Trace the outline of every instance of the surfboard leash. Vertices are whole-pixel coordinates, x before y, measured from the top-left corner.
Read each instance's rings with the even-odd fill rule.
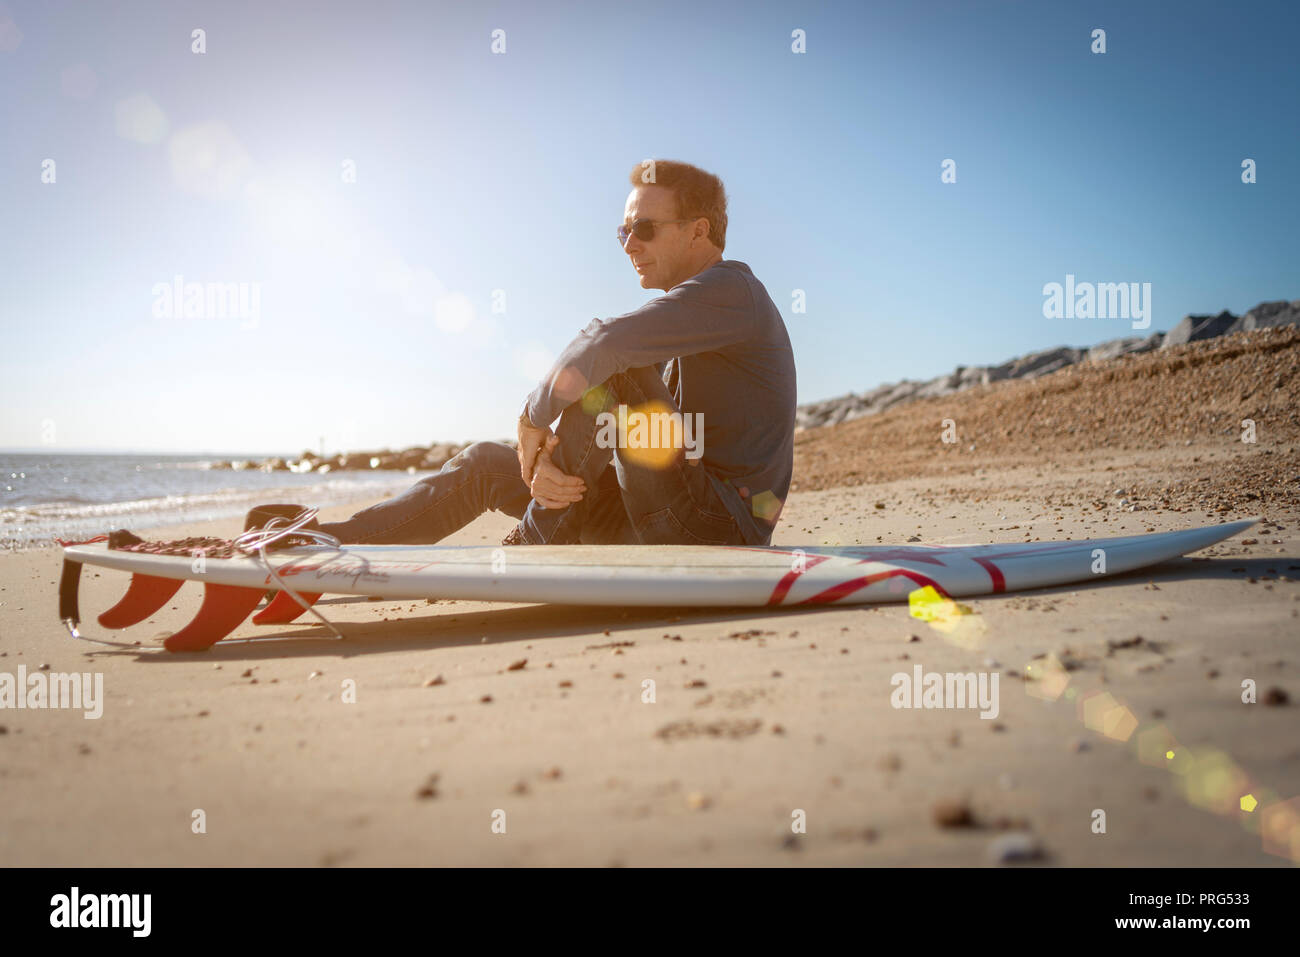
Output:
[[[245,555],[256,557],[272,578],[305,610],[312,614],[334,634],[337,640],[345,640],[345,636],[315,608],[287,585],[267,559],[265,554],[267,546],[291,535],[300,538],[307,538],[317,544],[341,550],[342,544],[338,538],[316,529],[307,529],[303,527],[313,520],[319,511],[317,507],[306,507],[292,522],[281,517],[275,517],[261,528],[248,531],[233,540],[234,547]]]

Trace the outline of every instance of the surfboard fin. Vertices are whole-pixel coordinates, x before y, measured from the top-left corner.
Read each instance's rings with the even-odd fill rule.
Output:
[[[286,591],[279,591],[266,608],[253,617],[253,622],[260,625],[277,624],[289,624],[304,613],[305,609]],[[313,604],[321,597],[323,593],[302,592],[298,594],[309,606]]]
[[[103,627],[113,629],[125,628],[143,621],[156,612],[175,594],[184,583],[185,579],[171,579],[134,572],[126,592],[116,605],[98,616],[98,622]]]
[[[199,612],[190,623],[164,641],[164,647],[172,652],[206,650],[238,627],[252,611],[263,597],[264,589],[215,584],[209,582],[204,584],[204,597]]]

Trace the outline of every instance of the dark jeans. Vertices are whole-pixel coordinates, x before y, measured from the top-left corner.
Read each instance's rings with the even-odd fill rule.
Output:
[[[531,499],[530,489],[521,477],[515,449],[497,442],[476,442],[448,461],[437,474],[422,479],[401,496],[362,510],[343,522],[322,524],[322,530],[349,544],[431,544],[463,527],[491,508],[521,519],[520,529],[531,544],[649,544],[768,545],[771,527],[748,516],[747,502],[735,488],[710,478],[704,465],[691,465],[679,448],[668,465],[657,469],[630,460],[625,450],[600,447],[596,415],[621,403],[638,407],[652,400],[669,410],[677,410],[673,399],[653,366],[620,372],[602,384],[599,403],[577,401],[565,410],[555,431],[560,441],[551,458],[560,471],[583,478],[587,490],[582,500],[562,509],[547,509]],[[731,495],[749,520],[741,524],[721,496]]]

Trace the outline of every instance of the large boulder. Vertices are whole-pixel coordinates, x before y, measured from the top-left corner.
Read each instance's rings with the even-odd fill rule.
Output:
[[[1217,316],[1201,315],[1189,315],[1184,317],[1164,338],[1161,348],[1166,349],[1185,344],[1189,342],[1218,337],[1226,333],[1237,321],[1237,317],[1225,309]]]
[[[1125,337],[1096,344],[1087,350],[1086,359],[1090,361],[1105,361],[1134,351],[1144,340],[1140,337]]]
[[[917,399],[942,396],[950,394],[958,390],[961,378],[961,367],[951,373],[939,376],[927,382],[921,384],[912,397]]]
[[[1227,331],[1229,333],[1290,325],[1300,325],[1300,300],[1290,302],[1281,300],[1258,304],[1243,316]]]
[[[1013,378],[1034,378],[1051,373],[1081,360],[1085,350],[1064,346],[1036,353],[1032,353],[1012,361],[1006,377]]]
[[[1155,350],[1161,347],[1166,336],[1166,332],[1158,331],[1153,333],[1143,340],[1136,346],[1130,350],[1130,354],[1136,354],[1143,353]]]

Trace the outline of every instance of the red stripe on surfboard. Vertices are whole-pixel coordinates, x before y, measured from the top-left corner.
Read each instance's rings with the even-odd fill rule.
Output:
[[[1004,576],[1000,569],[988,558],[976,558],[973,560],[983,567],[989,575],[992,582],[992,587],[993,593],[1001,593],[1005,592],[1006,585]]]
[[[64,548],[79,545],[91,544],[109,540],[107,535],[102,534],[93,538],[82,541],[77,541],[65,540],[57,538],[53,539]]]
[[[828,559],[824,556],[814,556],[807,564],[805,568],[800,570],[792,570],[784,575],[774,588],[768,600],[767,605],[778,605],[782,602],[797,579],[808,568]]]
[[[848,580],[794,604],[809,604],[832,603],[844,597],[879,581],[899,576],[909,578],[920,587],[929,586],[946,598],[950,597],[944,589],[936,582],[922,574],[904,569],[891,569],[891,570]]]

